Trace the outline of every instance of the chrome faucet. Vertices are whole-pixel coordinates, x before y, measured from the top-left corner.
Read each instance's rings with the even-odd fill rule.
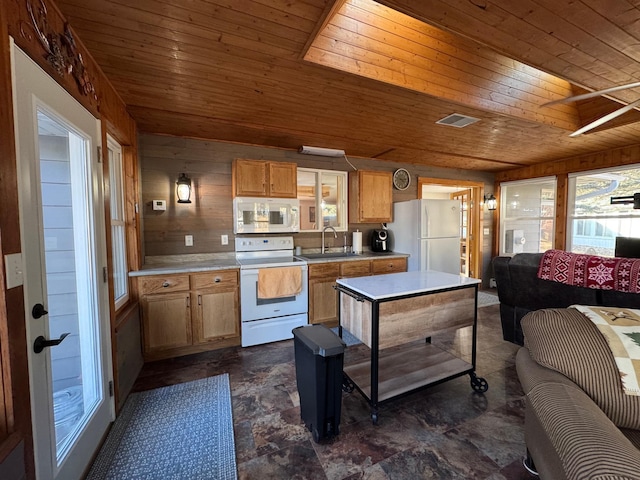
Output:
[[[324,254],[325,252],[325,232],[328,228],[329,229],[333,230],[334,234],[334,238],[338,238],[337,233],[337,232],[333,226],[326,226],[328,227],[324,227],[322,231],[322,237],[321,254]]]

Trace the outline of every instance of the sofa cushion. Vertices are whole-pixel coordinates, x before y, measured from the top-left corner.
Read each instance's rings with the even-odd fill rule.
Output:
[[[522,320],[521,324],[524,334],[524,342],[532,358],[541,365],[564,374],[586,392],[615,425],[622,428],[640,430],[640,396],[633,396],[624,394],[615,361],[606,340],[591,321],[574,308],[566,309],[546,309],[528,313]]]
[[[585,480],[640,479],[640,452],[581,389],[577,387],[559,383],[548,382],[536,385],[526,396],[527,412],[525,422],[525,433],[527,445],[531,450],[535,462],[537,444],[549,442],[553,445],[553,452],[547,451],[543,461],[537,462],[541,478],[565,478]]]
[[[574,304],[594,305],[599,303],[598,298],[599,292],[593,289],[562,284],[548,280],[539,279],[537,274],[543,253],[523,253],[516,255],[512,258],[506,257],[495,257],[493,263],[499,299],[503,303],[529,310],[536,310],[544,308],[558,308],[567,307]]]

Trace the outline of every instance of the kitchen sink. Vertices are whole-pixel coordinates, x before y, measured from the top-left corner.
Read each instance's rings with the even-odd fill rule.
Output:
[[[360,256],[360,254],[349,252],[350,253],[342,252],[330,252],[328,253],[320,253],[310,254],[298,255],[302,258],[307,259],[321,259],[328,258],[326,259],[333,258],[345,258],[349,257]]]

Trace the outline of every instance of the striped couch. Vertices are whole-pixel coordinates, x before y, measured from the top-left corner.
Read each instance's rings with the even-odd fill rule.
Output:
[[[555,480],[573,479],[586,480],[640,480],[640,396],[624,395],[614,359],[605,339],[592,322],[574,308],[537,310],[529,313],[522,318],[521,324],[524,335],[524,346],[518,351],[516,359],[517,372],[525,394],[525,441],[527,446],[528,462],[532,462],[542,479]]]

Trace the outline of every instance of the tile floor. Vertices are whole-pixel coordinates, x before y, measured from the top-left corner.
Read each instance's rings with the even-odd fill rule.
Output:
[[[460,479],[529,480],[534,479],[523,468],[521,462],[525,449],[523,437],[523,395],[513,362],[518,346],[502,340],[498,305],[479,308],[476,373],[488,381],[489,389],[484,395],[471,390],[468,374],[381,405],[378,426],[372,424],[368,405],[357,391],[343,394],[340,434],[328,443],[316,444],[301,420],[296,382],[293,340],[246,348],[233,348],[150,363],[144,367],[134,387],[136,391],[187,381],[228,372],[231,382],[237,462],[240,479],[367,479],[371,480],[426,479]],[[459,355],[469,357],[471,328],[446,336],[433,338],[433,342]]]

